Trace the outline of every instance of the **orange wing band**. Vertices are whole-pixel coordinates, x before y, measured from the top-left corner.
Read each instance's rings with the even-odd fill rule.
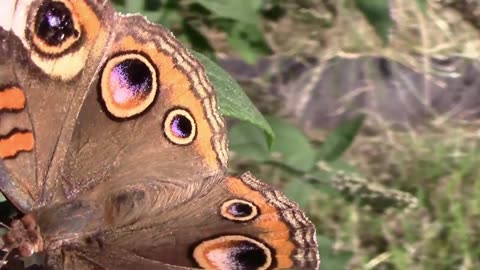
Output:
[[[0,91],[0,110],[20,110],[24,108],[25,107],[26,99],[24,93],[17,87],[9,87]]]
[[[0,158],[12,158],[20,152],[25,151],[32,151],[34,146],[34,137],[32,132],[16,132],[9,136],[0,140]]]

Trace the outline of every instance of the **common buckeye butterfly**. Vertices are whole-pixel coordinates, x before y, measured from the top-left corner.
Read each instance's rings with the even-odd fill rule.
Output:
[[[139,15],[123,15],[115,12],[107,0],[3,0],[0,14],[0,158],[0,189],[25,216],[13,221],[9,232],[3,236],[0,246],[6,251],[16,250],[22,257],[43,253],[45,268],[50,269],[176,269],[196,268],[219,269],[268,269],[279,268],[318,269],[319,261],[314,227],[297,205],[273,188],[261,182],[248,173],[231,177],[227,173],[227,138],[224,120],[218,111],[216,95],[202,65],[163,27],[149,22]]]

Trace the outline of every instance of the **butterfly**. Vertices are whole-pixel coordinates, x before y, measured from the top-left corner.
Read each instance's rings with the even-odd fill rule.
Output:
[[[0,189],[24,216],[12,221],[10,230],[1,238],[0,247],[6,251],[16,250],[23,257],[42,254],[46,269],[274,269],[279,268],[318,269],[319,259],[314,226],[296,204],[274,188],[263,183],[249,173],[233,176],[227,173],[228,147],[225,123],[218,109],[216,95],[203,67],[181,43],[163,26],[151,23],[139,15],[123,15],[114,11],[110,3],[103,0],[3,0],[0,15]]]

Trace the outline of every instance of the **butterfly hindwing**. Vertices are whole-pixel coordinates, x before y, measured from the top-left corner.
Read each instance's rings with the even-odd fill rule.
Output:
[[[317,269],[319,262],[314,226],[305,216],[296,203],[291,202],[281,192],[257,180],[249,172],[237,177],[227,176],[205,193],[168,210],[158,211],[154,207],[156,199],[152,189],[139,186],[135,189],[131,188],[120,196],[111,194],[115,198],[108,211],[112,211],[114,216],[124,216],[139,209],[149,209],[135,217],[124,219],[127,223],[121,225],[117,222],[115,227],[98,234],[98,238],[93,238],[94,248],[79,245],[76,250],[79,256],[101,257],[101,248],[115,252],[124,252],[127,259],[147,262],[199,268],[214,269]],[[102,266],[109,270],[113,262],[103,259]]]

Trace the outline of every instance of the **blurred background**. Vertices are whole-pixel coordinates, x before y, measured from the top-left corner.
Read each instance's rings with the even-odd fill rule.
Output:
[[[472,0],[137,0],[115,0],[115,6],[120,12],[140,12],[150,20],[167,27],[191,49],[205,55],[225,69],[241,86],[267,121],[263,127],[228,117],[230,145],[230,171],[240,173],[249,170],[263,180],[282,189],[289,197],[299,203],[316,226],[323,269],[480,269],[480,64],[477,59],[480,53],[480,2]],[[230,111],[229,117],[243,113]]]
[[[232,172],[251,171],[262,179],[282,189],[289,197],[298,202],[316,225],[323,269],[480,269],[480,124],[480,66],[477,60],[480,52],[480,3],[468,0],[215,0],[131,0],[115,1],[118,11],[139,12],[170,29],[188,46],[214,60],[236,79],[268,121],[275,136],[272,146],[262,130],[248,123],[229,119]]]

